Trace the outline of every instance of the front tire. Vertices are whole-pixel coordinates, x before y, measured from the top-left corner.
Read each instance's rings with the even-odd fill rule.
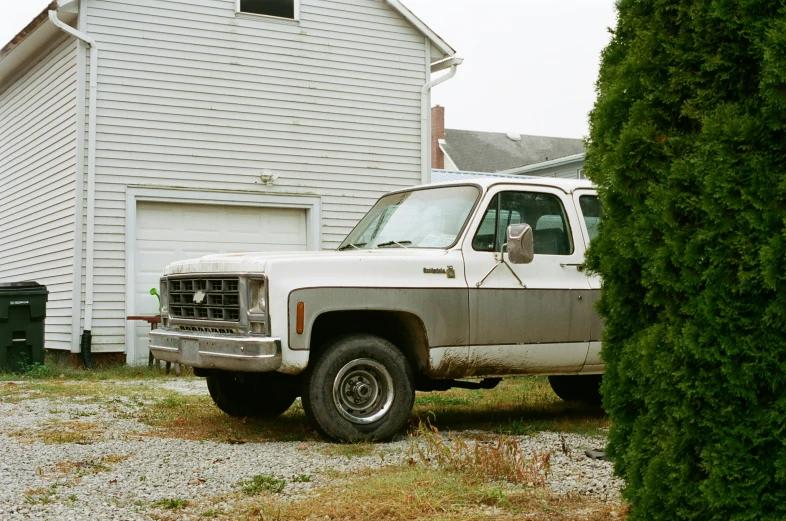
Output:
[[[329,345],[308,371],[303,381],[302,398],[303,407],[308,418],[316,430],[324,437],[340,442],[383,441],[388,440],[408,422],[414,402],[414,373],[404,354],[388,341],[375,335],[356,334],[340,338]]]
[[[579,402],[599,406],[601,402],[600,386],[602,379],[602,375],[561,375],[557,376],[549,376],[549,382],[553,390],[562,400],[570,402]]]
[[[291,377],[274,373],[237,373],[223,372],[207,375],[207,383],[210,396],[219,408],[228,415],[236,417],[251,417],[267,419],[276,418],[285,412],[293,403],[298,395],[297,386],[290,381]]]

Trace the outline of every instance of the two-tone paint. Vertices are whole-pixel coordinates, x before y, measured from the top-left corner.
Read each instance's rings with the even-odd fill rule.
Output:
[[[348,311],[390,311],[415,317],[422,326],[428,352],[423,372],[434,379],[523,374],[570,374],[603,372],[603,365],[599,358],[601,323],[593,308],[599,294],[599,282],[581,270],[589,236],[577,202],[578,194],[594,194],[590,182],[545,179],[481,180],[472,183],[479,189],[479,200],[454,246],[447,249],[403,248],[296,253],[254,253],[210,256],[173,264],[166,268],[165,276],[201,274],[253,276],[263,275],[266,280],[268,337],[276,339],[278,372],[297,375],[308,366],[315,322],[325,313]],[[488,274],[500,258],[498,253],[474,251],[471,243],[490,201],[498,193],[511,190],[544,192],[557,196],[564,206],[573,245],[571,255],[537,255],[531,264],[511,266],[515,276],[503,266]],[[170,341],[168,352],[157,349],[154,333],[151,343],[154,354],[168,360],[180,362],[170,339],[178,335],[178,321],[172,320],[161,331]],[[304,303],[303,331],[296,330],[297,304]],[[193,331],[180,333],[192,346],[197,335]],[[436,189],[468,183],[446,183],[417,189]],[[205,368],[229,368],[212,360]],[[238,352],[228,338],[227,353]],[[232,371],[244,365],[232,362]]]

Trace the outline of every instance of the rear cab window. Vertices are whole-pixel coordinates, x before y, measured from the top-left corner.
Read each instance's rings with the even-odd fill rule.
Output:
[[[602,212],[601,202],[598,196],[593,194],[594,195],[583,195],[579,197],[579,204],[582,216],[586,226],[590,242],[594,239],[598,232],[598,228]]]

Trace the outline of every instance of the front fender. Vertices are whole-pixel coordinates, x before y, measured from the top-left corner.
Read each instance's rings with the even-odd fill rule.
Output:
[[[388,311],[408,313],[419,317],[425,327],[430,348],[458,346],[467,346],[469,339],[469,329],[468,288],[370,288],[348,287],[321,287],[294,290],[289,294],[288,305],[288,341],[289,349],[296,351],[310,350],[313,326],[317,318],[324,313],[339,311]],[[297,307],[299,302],[304,302],[304,328],[302,334],[297,333]]]

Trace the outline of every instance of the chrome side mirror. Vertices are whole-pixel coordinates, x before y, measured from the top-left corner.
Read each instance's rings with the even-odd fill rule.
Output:
[[[532,228],[527,223],[521,224],[514,224],[507,227],[507,246],[509,259],[512,264],[530,264],[534,259],[534,241]]]

